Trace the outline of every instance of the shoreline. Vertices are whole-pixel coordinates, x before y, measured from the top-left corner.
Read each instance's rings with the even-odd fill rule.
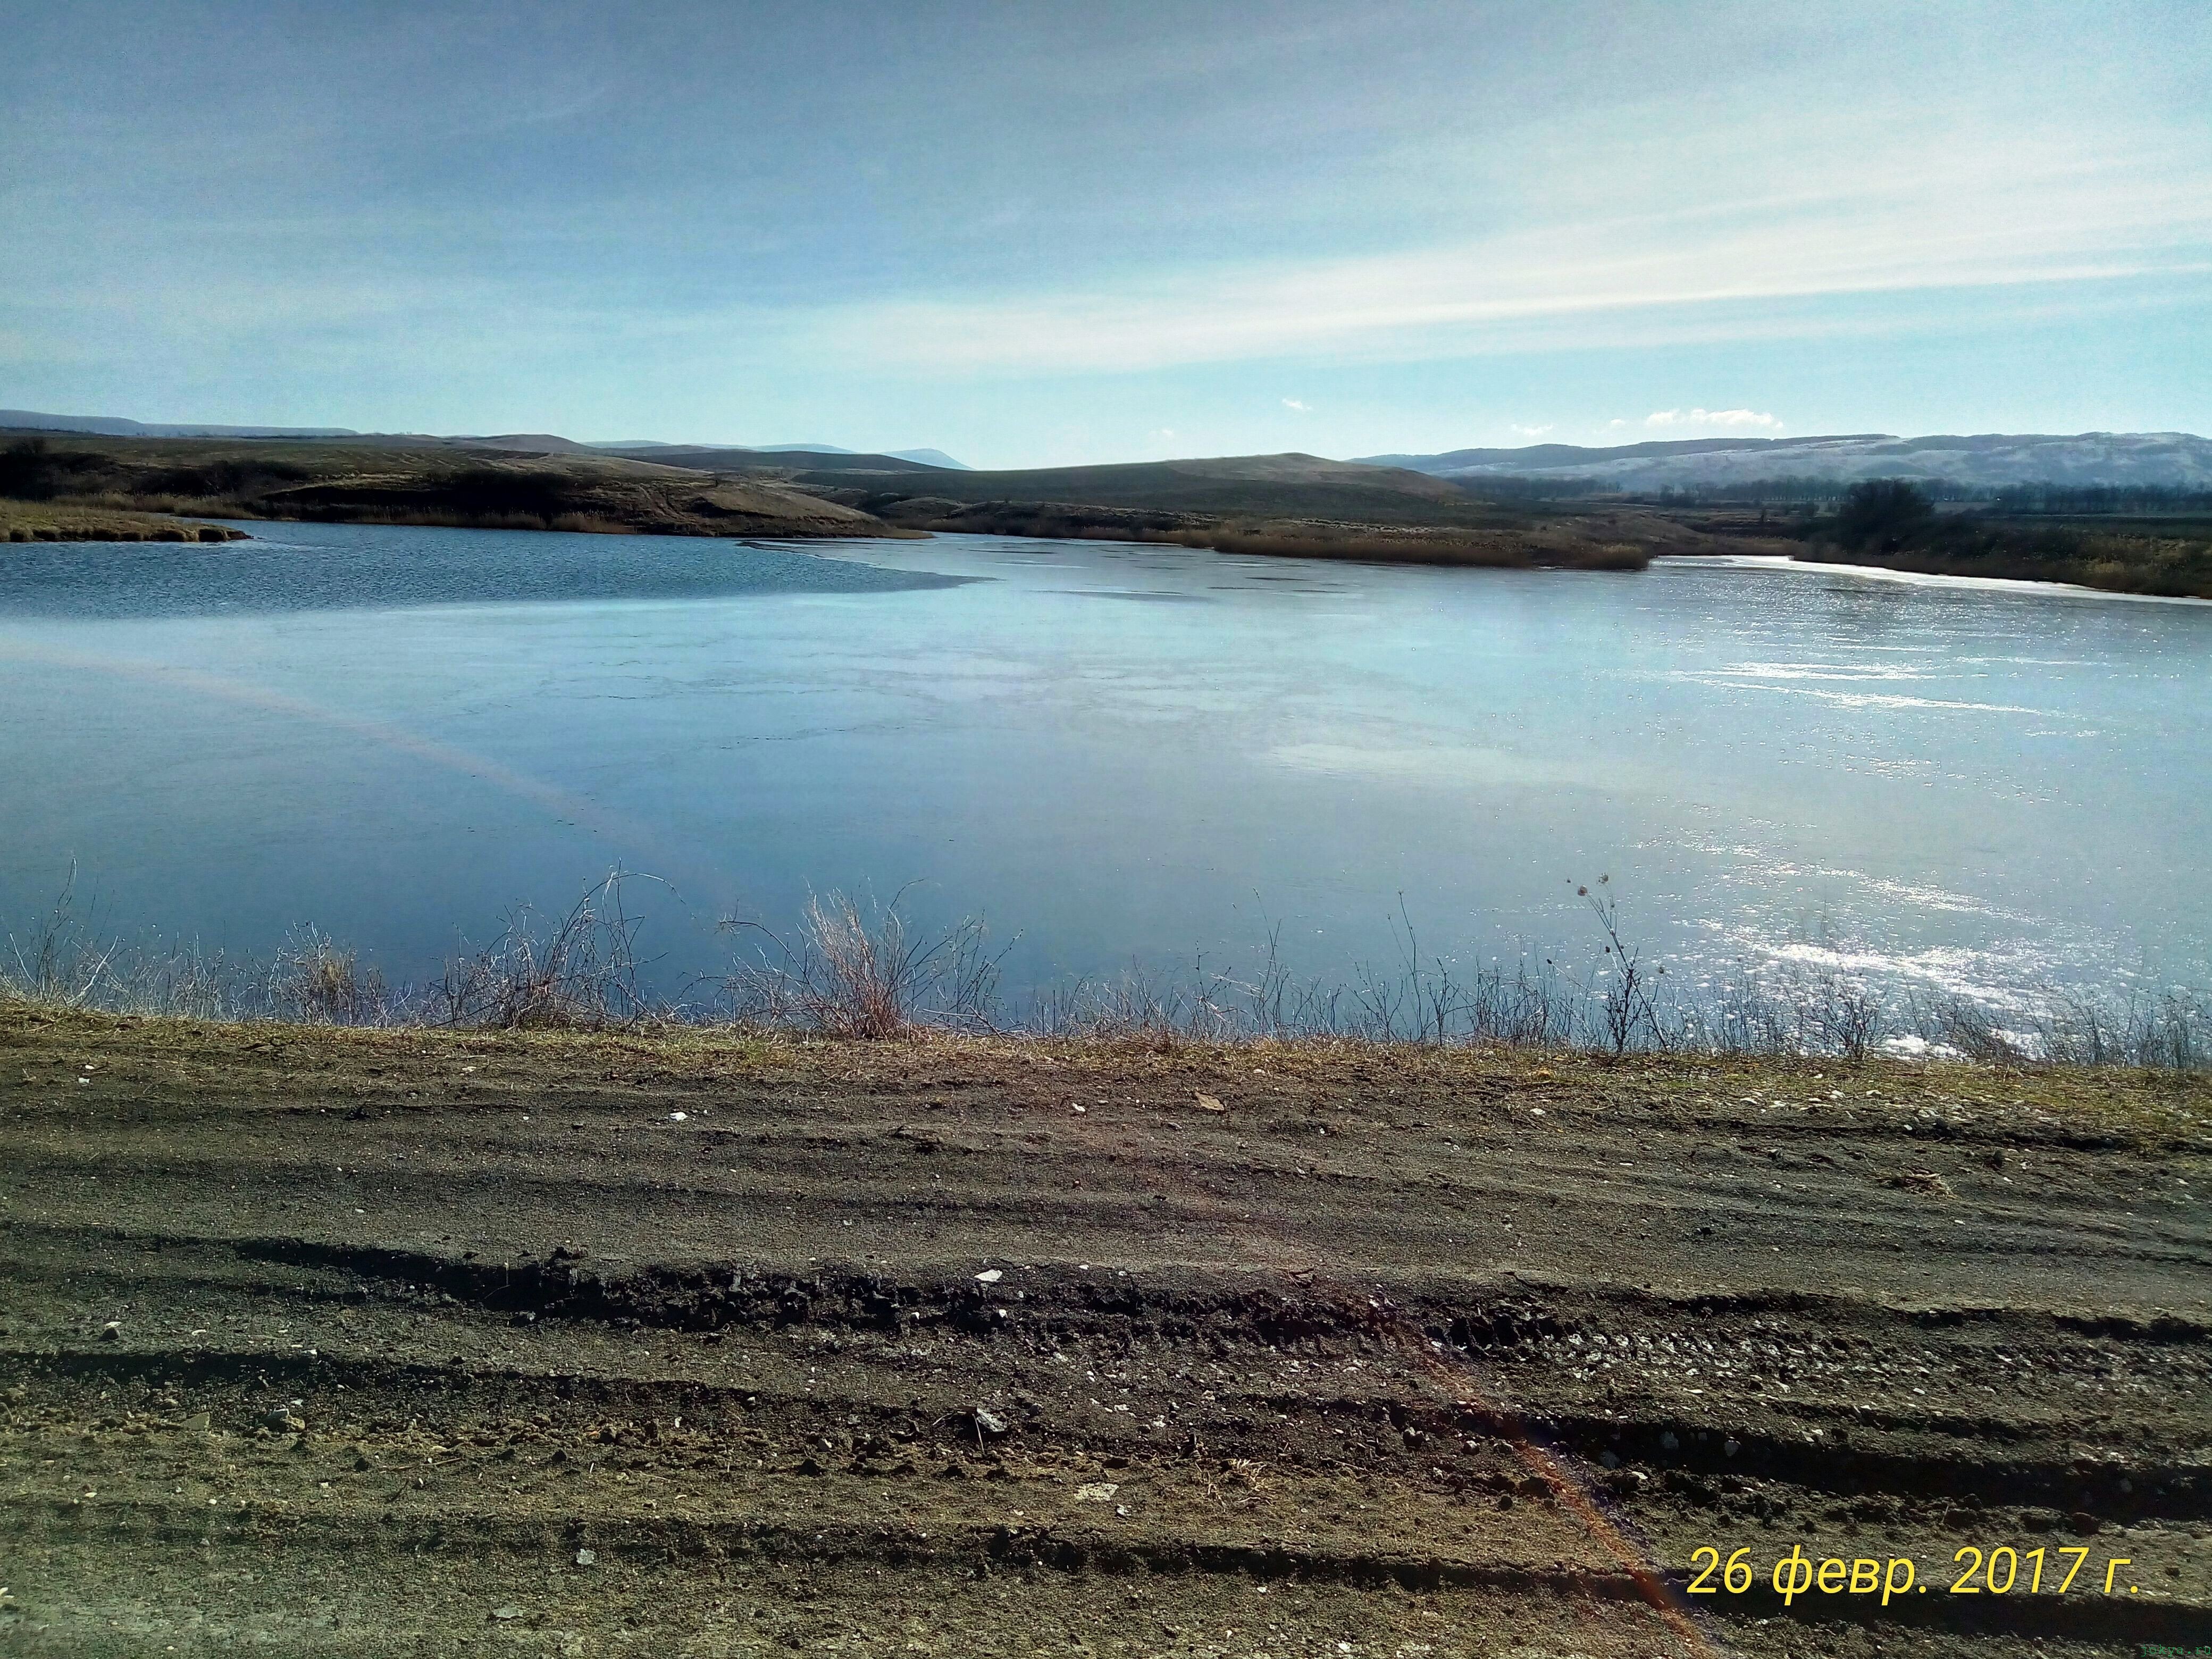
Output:
[[[947,524],[928,527],[886,523],[875,532],[846,527],[823,531],[647,528],[612,524],[584,526],[473,522],[422,515],[201,520],[158,514],[71,507],[60,520],[33,503],[0,501],[0,544],[112,544],[222,543],[257,538],[240,525],[347,524],[389,528],[451,528],[788,544],[799,551],[817,543],[928,540],[939,534],[980,535],[1020,540],[1109,541],[1135,545],[1176,546],[1224,555],[1309,561],[1317,564],[1371,563],[1378,566],[1631,574],[1656,565],[1798,570],[1966,591],[2041,593],[2191,606],[2212,605],[2212,599],[2190,595],[2143,593],[2050,579],[1978,576],[1773,554],[1630,550],[1626,544],[1579,555],[1462,544],[1450,535],[1349,526],[1336,544],[1302,535],[1231,528],[1213,532],[1109,533],[1097,527],[1062,537],[1026,529],[988,529]],[[1387,546],[1392,540],[1407,544],[1401,552]]]

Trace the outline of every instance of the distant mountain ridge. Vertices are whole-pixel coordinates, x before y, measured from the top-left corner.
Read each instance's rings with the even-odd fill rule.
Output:
[[[145,423],[118,417],[75,416],[27,410],[0,409],[0,429],[84,433],[100,435],[158,437],[290,437],[307,438],[350,437],[364,435],[349,428],[224,425]]]
[[[2124,434],[1934,435],[1910,438],[1876,434],[1836,434],[1796,438],[1730,438],[1650,441],[1607,448],[1549,443],[1518,448],[1471,448],[1431,455],[1380,455],[1360,458],[1369,465],[1399,467],[1470,485],[1489,477],[1577,479],[1632,489],[1728,485],[1766,479],[1803,478],[1842,483],[1882,477],[1909,477],[1980,489],[2045,483],[2079,486],[2212,487],[2212,441],[2184,432]]]
[[[544,433],[481,435],[370,433],[351,428],[185,423],[149,423],[121,417],[70,416],[35,410],[0,409],[0,429],[157,438],[400,438],[545,454],[643,453],[660,450],[747,454],[856,456],[851,449],[824,443],[790,443],[745,446],[672,443],[647,440],[581,442]],[[967,471],[966,465],[937,448],[921,448],[886,453],[889,459],[947,470]]]

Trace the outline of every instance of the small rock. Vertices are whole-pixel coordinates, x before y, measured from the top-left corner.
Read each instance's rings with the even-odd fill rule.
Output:
[[[1724,1443],[1723,1449],[1726,1456],[1734,1457],[1741,1449],[1741,1443],[1734,1437],[1729,1437]]]
[[[1206,1093],[1194,1091],[1195,1101],[1200,1109],[1210,1113],[1218,1114],[1225,1112],[1226,1108],[1223,1102],[1214,1096]]]
[[[682,1122],[687,1121],[687,1114],[680,1110],[673,1110],[668,1115],[670,1122]]]
[[[1618,1455],[1609,1449],[1601,1453],[1600,1462],[1608,1470],[1619,1468],[1621,1461]]]
[[[105,1341],[118,1340],[121,1334],[121,1326],[119,1321],[110,1320],[104,1324],[100,1332],[100,1340]]]
[[[994,1285],[999,1283],[1003,1278],[1003,1270],[994,1268],[977,1273],[975,1276],[977,1282],[987,1285]]]
[[[264,1416],[264,1423],[270,1429],[279,1431],[303,1432],[307,1424],[288,1407],[280,1407],[270,1410]]]
[[[1008,1431],[1008,1425],[1005,1419],[985,1407],[978,1407],[972,1412],[975,1426],[979,1434],[994,1437],[1005,1436]]]
[[[1906,1170],[1890,1176],[1888,1184],[1899,1188],[1941,1198],[1952,1198],[1956,1196],[1954,1188],[1940,1175],[1932,1171]]]
[[[1111,1482],[1093,1482],[1079,1486],[1074,1493],[1075,1502],[1108,1502],[1112,1500],[1118,1490],[1118,1484]]]
[[[1662,1450],[1670,1453],[1679,1449],[1680,1439],[1674,1431],[1668,1431],[1662,1434],[1660,1443]]]
[[[494,1609],[490,1616],[492,1620],[501,1621],[512,1620],[520,1617],[521,1609],[511,1604]]]
[[[588,1548],[580,1548],[575,1553],[574,1559],[575,1565],[580,1567],[588,1567],[595,1565],[597,1559],[595,1552]]]

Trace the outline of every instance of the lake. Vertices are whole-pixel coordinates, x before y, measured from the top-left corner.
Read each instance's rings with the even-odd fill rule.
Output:
[[[1235,557],[1175,548],[988,538],[793,544],[368,526],[252,524],[243,543],[9,545],[0,550],[0,918],[19,932],[50,905],[73,864],[103,926],[255,953],[306,924],[356,945],[397,980],[421,976],[520,902],[560,909],[613,866],[653,875],[642,942],[665,991],[729,961],[728,915],[787,931],[811,890],[897,891],[926,920],[981,912],[1004,941],[1010,989],[1146,969],[1249,963],[1272,933],[1296,970],[1334,980],[1401,957],[1404,915],[1425,959],[1551,957],[1579,974],[1600,957],[1575,884],[1609,875],[1627,933],[1693,980],[1746,963],[1839,963],[1890,981],[2004,1000],[2050,984],[2207,983],[2212,902],[2199,873],[2212,830],[2212,607],[1740,562],[1667,562],[1635,574],[1455,570]]]

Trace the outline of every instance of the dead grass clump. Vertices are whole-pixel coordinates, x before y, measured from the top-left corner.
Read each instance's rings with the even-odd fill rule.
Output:
[[[886,905],[863,904],[839,892],[809,897],[795,945],[752,924],[729,924],[760,932],[768,943],[757,961],[740,966],[729,981],[732,1004],[739,1018],[771,1025],[794,1025],[832,1037],[876,1040],[904,1036],[924,1026],[949,1030],[991,1030],[1000,967],[1008,945],[992,954],[981,918],[968,917],[933,935],[916,933],[899,908],[907,890],[903,889]]]
[[[549,924],[526,905],[509,914],[502,933],[489,945],[454,957],[426,994],[426,1013],[434,1024],[480,1029],[604,1029],[636,1023],[652,1012],[640,985],[640,963],[635,952],[636,921],[623,910],[623,883],[638,878],[617,870],[585,895],[566,915]]]
[[[394,1012],[392,996],[380,973],[361,966],[355,949],[339,947],[311,927],[278,951],[268,984],[270,1007],[283,1018],[310,1024],[374,1025],[386,1024]]]

